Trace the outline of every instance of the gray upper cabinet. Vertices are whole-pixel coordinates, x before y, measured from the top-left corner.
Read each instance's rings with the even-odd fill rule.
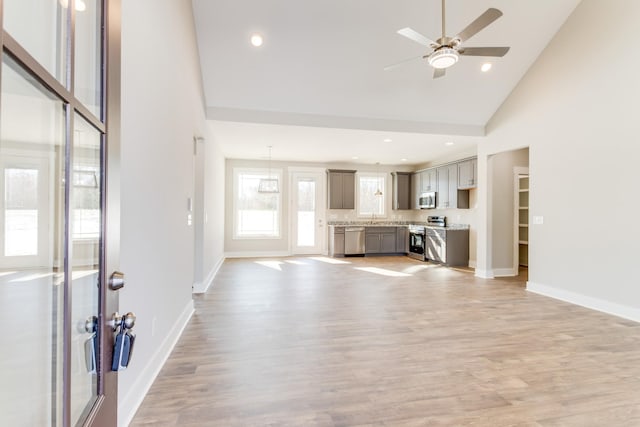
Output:
[[[411,209],[411,173],[407,172],[392,172],[393,180],[393,210],[406,210]]]
[[[410,184],[411,196],[411,209],[419,209],[418,202],[419,197],[421,192],[421,173],[417,172],[411,174]]]
[[[468,190],[458,190],[458,168],[457,164],[451,164],[437,168],[437,179],[438,183],[437,188],[436,204],[438,209],[463,208],[469,208],[469,194]]]
[[[437,191],[437,168],[427,169],[421,173],[421,178],[422,183],[421,188],[422,188],[422,192],[426,192]]]
[[[433,168],[411,174],[410,192],[411,196],[410,209],[419,209],[419,203],[418,203],[420,195],[425,192],[437,191],[437,169]]]
[[[472,159],[466,160],[458,163],[458,189],[465,189],[476,188],[477,182],[477,159]]]
[[[329,209],[355,209],[355,175],[356,171],[346,170],[328,170],[328,197]]]
[[[465,160],[428,169],[412,173],[410,181],[410,209],[419,209],[419,198],[422,193],[429,192],[436,192],[436,208],[440,209],[463,208],[461,209],[469,208],[469,189],[476,188],[477,184],[477,158],[471,158]]]

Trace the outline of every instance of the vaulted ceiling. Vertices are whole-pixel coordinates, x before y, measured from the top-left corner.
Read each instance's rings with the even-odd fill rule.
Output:
[[[465,46],[511,46],[510,51],[502,58],[463,57],[440,79],[432,79],[433,70],[424,59],[417,59],[385,72],[385,66],[430,52],[427,48],[397,34],[397,30],[408,26],[434,40],[441,32],[441,0],[333,0],[311,1],[289,0],[193,0],[208,117],[225,154],[228,158],[262,158],[272,144],[274,159],[399,164],[419,164],[472,149],[484,133],[485,125],[523,76],[577,5],[579,0],[448,0],[446,4],[446,35],[455,35],[491,6],[500,9],[504,15],[466,42]],[[265,41],[261,47],[253,47],[249,41],[253,33],[260,33]],[[486,74],[479,69],[486,61],[494,66]]]

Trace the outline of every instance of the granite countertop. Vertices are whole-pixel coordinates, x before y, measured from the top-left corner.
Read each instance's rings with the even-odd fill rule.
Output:
[[[379,227],[400,226],[419,225],[434,229],[457,230],[466,230],[470,228],[468,224],[450,224],[445,227],[428,225],[426,222],[416,221],[375,221],[358,220],[354,221],[328,221],[326,225],[342,227],[353,226]]]

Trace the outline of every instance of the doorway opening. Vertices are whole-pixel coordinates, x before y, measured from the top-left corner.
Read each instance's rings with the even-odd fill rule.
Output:
[[[490,156],[488,164],[489,184],[488,204],[489,226],[488,232],[490,268],[489,275],[493,277],[510,277],[517,276],[521,273],[527,274],[529,246],[529,147],[494,154]],[[523,262],[521,263],[521,253]]]

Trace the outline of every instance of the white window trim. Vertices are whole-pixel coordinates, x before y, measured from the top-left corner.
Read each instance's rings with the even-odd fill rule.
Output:
[[[278,168],[271,168],[271,175],[277,177],[279,184],[278,211],[279,215],[278,222],[278,235],[238,235],[237,204],[237,200],[236,196],[239,192],[238,185],[238,176],[243,173],[267,174],[269,168],[233,168],[233,194],[232,213],[233,231],[232,240],[278,240],[282,238],[283,220],[283,170]]]
[[[360,178],[376,178],[384,180],[380,189],[383,193],[382,213],[373,215],[375,219],[383,219],[387,218],[388,214],[387,204],[388,204],[387,178],[384,173],[368,172],[358,172],[356,175],[356,202],[357,218],[363,218],[372,219],[372,213],[362,213],[360,209],[361,193],[360,188]]]

